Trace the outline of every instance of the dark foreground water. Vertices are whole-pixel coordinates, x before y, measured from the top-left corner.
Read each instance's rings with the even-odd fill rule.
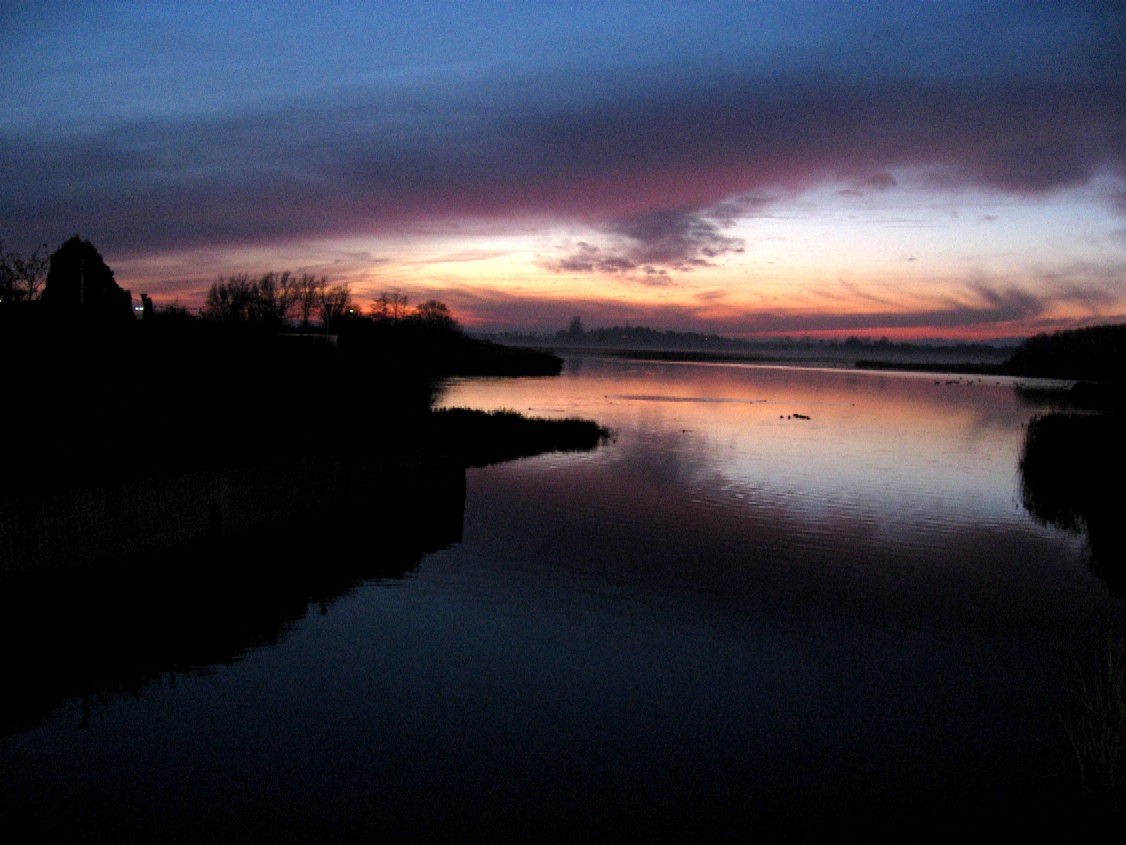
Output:
[[[578,358],[560,379],[465,381],[449,386],[442,403],[596,419],[616,432],[613,441],[591,454],[554,454],[468,472],[465,484],[410,504],[425,520],[379,519],[394,497],[372,502],[372,519],[295,528],[271,555],[299,555],[310,574],[271,581],[271,560],[232,546],[252,574],[191,579],[191,565],[175,564],[182,590],[163,588],[159,602],[122,598],[123,585],[34,598],[35,618],[6,628],[8,722],[0,742],[0,816],[4,830],[111,841],[660,841],[699,835],[710,841],[791,840],[861,830],[877,834],[1072,826],[1078,794],[1066,729],[1084,672],[1103,655],[1108,631],[1125,629],[1125,607],[1090,570],[1084,539],[1038,523],[1023,506],[1019,460],[1024,426],[1035,410],[1005,381],[804,369],[632,363]]]

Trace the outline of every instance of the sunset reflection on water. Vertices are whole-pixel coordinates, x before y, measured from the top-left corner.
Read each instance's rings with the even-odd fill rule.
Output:
[[[1126,630],[1126,607],[1086,565],[1083,538],[1032,516],[1022,502],[1019,458],[1032,408],[1007,381],[801,368],[652,363],[573,358],[558,379],[454,380],[438,404],[590,418],[613,430],[612,439],[590,452],[559,452],[473,469],[414,492],[390,488],[372,499],[410,542],[312,543],[298,554],[280,542],[240,586],[205,578],[168,636],[199,672],[161,662],[161,649],[140,650],[136,673],[91,686],[56,660],[41,668],[58,693],[1,744],[0,812],[32,829],[71,835],[92,828],[120,833],[119,841],[193,841],[201,818],[216,839],[251,830],[259,840],[282,841],[294,830],[330,831],[336,841],[503,841],[685,841],[705,829],[738,841],[821,841],[846,829],[891,832],[1069,827],[1076,805],[1064,716],[1074,705],[1080,669],[1098,660],[1109,630]],[[140,604],[144,631],[158,629],[168,607]],[[116,647],[128,651],[134,627],[124,618]],[[245,618],[261,621],[262,634],[246,637]],[[279,562],[292,577],[274,583]]]
[[[813,516],[828,509],[879,509],[882,519],[912,521],[946,511],[989,521],[1013,520],[1014,482],[1022,427],[1033,411],[1021,402],[1010,379],[736,365],[666,364],[627,364],[607,359],[579,359],[569,362],[573,378],[551,383],[479,381],[452,383],[439,403],[493,409],[508,408],[543,416],[592,415],[616,432],[621,454],[650,453],[653,460],[692,476],[710,490],[740,491],[750,497],[776,496],[799,501]]]

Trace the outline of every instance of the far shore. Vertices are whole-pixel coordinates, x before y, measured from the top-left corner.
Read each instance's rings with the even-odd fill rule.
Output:
[[[873,341],[851,338],[843,343],[807,341],[748,342],[710,336],[656,332],[644,329],[610,329],[573,336],[564,333],[551,338],[503,337],[506,343],[544,349],[558,355],[592,355],[625,359],[696,363],[720,363],[830,367],[975,376],[1000,376],[1114,384],[1126,384],[1126,324],[1098,326],[1034,336],[1017,345],[953,343],[948,345]]]

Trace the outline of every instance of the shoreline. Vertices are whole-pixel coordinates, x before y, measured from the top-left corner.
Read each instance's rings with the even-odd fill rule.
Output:
[[[425,491],[447,486],[451,478],[460,478],[463,487],[466,469],[552,451],[591,451],[610,435],[591,420],[543,420],[514,414],[453,409],[432,411],[417,419],[412,432],[397,432],[395,448],[358,461],[344,453],[309,454],[281,460],[189,468],[183,471],[143,474],[7,493],[0,498],[0,583],[8,587],[24,581],[69,574],[105,564],[170,553],[201,542],[238,536],[353,510],[357,503],[386,498],[388,491]]]

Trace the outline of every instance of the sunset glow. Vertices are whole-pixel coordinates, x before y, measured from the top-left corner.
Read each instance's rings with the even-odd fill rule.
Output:
[[[0,15],[0,164],[6,188],[0,199],[0,241],[23,250],[78,234],[96,243],[124,288],[195,308],[218,275],[279,269],[316,272],[350,285],[361,305],[385,289],[447,302],[464,326],[481,331],[556,331],[577,313],[589,327],[628,323],[739,336],[1011,337],[1126,318],[1126,76],[1121,59],[1126,15],[1109,4],[810,3],[393,4],[358,13],[348,4],[6,4]]]

